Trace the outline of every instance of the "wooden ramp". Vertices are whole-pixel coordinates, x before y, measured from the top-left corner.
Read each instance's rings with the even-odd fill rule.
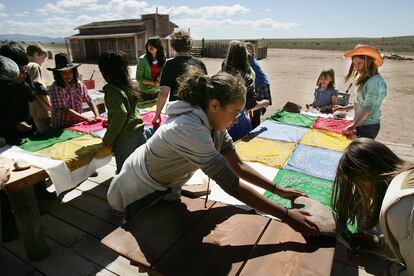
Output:
[[[106,200],[106,193],[111,180],[115,173],[115,163],[113,159],[109,164],[99,169],[97,177],[92,177],[81,184],[75,189],[65,194],[61,203],[57,200],[40,201],[42,226],[46,234],[51,253],[47,259],[39,262],[32,262],[27,259],[22,244],[17,240],[4,243],[0,254],[0,276],[7,275],[121,275],[138,275],[147,273],[140,273],[137,267],[130,265],[128,260],[111,252],[100,244],[100,240],[122,224],[122,216],[111,209]],[[365,270],[354,265],[347,260],[345,248],[337,244],[331,275],[369,275]],[[404,145],[384,142],[401,158],[414,162],[414,147],[410,145]],[[252,271],[257,271],[251,263]]]

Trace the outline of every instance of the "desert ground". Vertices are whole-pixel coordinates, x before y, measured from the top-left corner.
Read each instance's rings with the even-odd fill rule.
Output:
[[[265,117],[270,115],[277,109],[281,107],[289,100],[303,106],[307,103],[311,103],[313,99],[313,93],[317,77],[322,69],[333,68],[336,74],[336,87],[341,91],[346,90],[348,86],[343,80],[348,70],[351,60],[342,58],[343,52],[333,51],[276,49],[269,49],[267,58],[259,61],[263,69],[270,79],[273,103],[266,112]],[[382,106],[382,122],[378,140],[413,145],[414,143],[414,118],[413,114],[414,90],[414,61],[402,61],[385,59],[384,64],[379,71],[388,83],[388,95],[385,99]],[[89,78],[95,69],[93,78],[96,83],[96,89],[102,89],[104,81],[96,64],[82,64],[79,68],[79,72],[85,80]],[[203,58],[210,76],[216,73],[220,70],[222,59]],[[43,77],[49,85],[53,82],[53,77],[50,71],[44,70],[48,67],[54,67],[54,60],[47,60],[43,68]],[[135,66],[130,66],[132,76],[135,76]],[[414,53],[404,53],[405,56],[413,57]],[[354,86],[350,91],[354,91]]]

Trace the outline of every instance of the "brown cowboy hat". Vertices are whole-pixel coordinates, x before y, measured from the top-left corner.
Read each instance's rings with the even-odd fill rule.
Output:
[[[368,56],[374,59],[374,64],[378,67],[380,67],[383,63],[383,59],[381,53],[375,48],[371,46],[367,45],[358,44],[351,50],[344,53],[344,57],[352,57],[357,55],[361,55]]]
[[[47,68],[47,70],[52,71],[63,71],[70,70],[76,68],[82,64],[78,64],[70,63],[69,59],[67,55],[63,53],[59,53],[55,55],[55,68]]]

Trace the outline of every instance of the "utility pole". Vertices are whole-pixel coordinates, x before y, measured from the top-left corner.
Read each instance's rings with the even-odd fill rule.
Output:
[[[156,6],[155,21],[155,36],[158,36],[158,7]]]

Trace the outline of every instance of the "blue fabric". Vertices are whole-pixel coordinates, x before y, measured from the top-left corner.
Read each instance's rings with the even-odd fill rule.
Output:
[[[339,152],[326,149],[299,144],[294,151],[284,168],[296,171],[320,178],[329,180],[334,181],[336,173],[339,162],[343,152]]]
[[[338,92],[336,89],[332,88],[331,88],[324,90],[320,88],[316,88],[314,94],[314,102],[312,103],[313,107],[321,107],[325,106],[332,105],[332,96],[338,96]]]
[[[270,83],[267,76],[266,75],[263,71],[256,58],[252,58],[250,61],[250,64],[255,73],[255,86],[269,85]]]
[[[294,126],[281,123],[271,120],[266,120],[260,124],[260,125],[250,132],[251,135],[263,138],[272,140],[276,140],[286,142],[292,142],[297,143],[311,130],[303,127]]]
[[[228,130],[229,135],[232,137],[233,141],[236,141],[242,138],[248,134],[252,129],[251,123],[249,119],[247,117],[245,112],[243,111],[242,110],[238,119],[238,123],[237,124],[233,124]]]

